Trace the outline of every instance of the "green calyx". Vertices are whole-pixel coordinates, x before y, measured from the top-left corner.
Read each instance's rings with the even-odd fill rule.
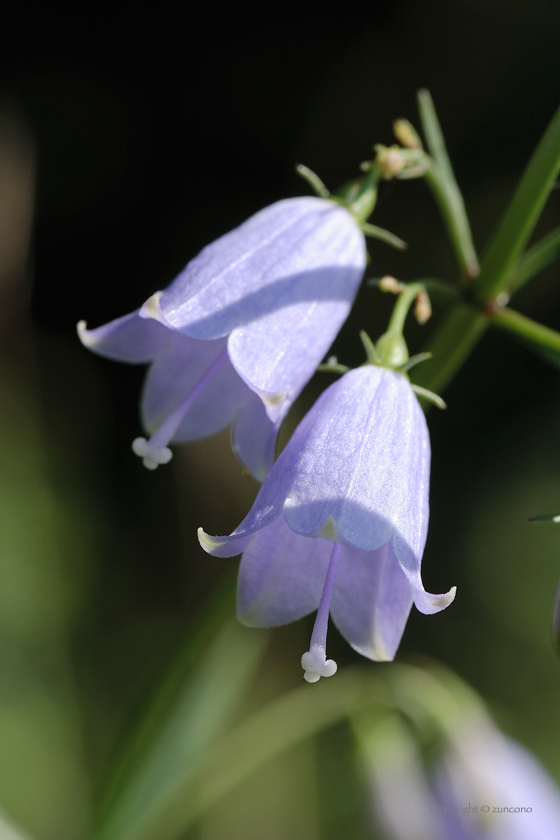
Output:
[[[367,219],[372,215],[377,199],[377,189],[379,180],[383,177],[382,171],[379,167],[367,164],[368,170],[365,175],[348,182],[341,187],[332,194],[330,192],[318,175],[304,165],[298,165],[295,170],[309,185],[318,197],[332,201],[346,208],[356,220],[365,236],[380,240],[399,250],[404,250],[407,246],[405,242],[394,234],[382,228],[367,223]]]

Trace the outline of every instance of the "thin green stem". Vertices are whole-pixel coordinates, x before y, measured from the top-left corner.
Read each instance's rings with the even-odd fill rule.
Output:
[[[520,260],[507,285],[507,291],[511,295],[528,282],[546,269],[560,257],[560,228],[556,228],[526,252]]]
[[[399,295],[394,307],[390,320],[388,328],[385,335],[402,335],[406,318],[410,307],[418,295],[424,290],[424,284],[415,282],[404,286],[403,290]]]
[[[517,312],[508,308],[499,309],[490,316],[491,323],[514,334],[532,345],[536,345],[535,349],[542,352],[550,351],[557,359],[556,363],[560,365],[560,333],[540,324]]]

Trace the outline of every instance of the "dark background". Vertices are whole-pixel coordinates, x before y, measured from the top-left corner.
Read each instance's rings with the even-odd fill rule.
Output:
[[[414,97],[420,86],[431,90],[480,250],[496,225],[525,163],[560,101],[559,5],[551,0],[388,0],[307,15],[269,14],[225,20],[212,8],[188,12],[163,6],[101,18],[88,10],[33,20],[32,34],[21,26],[17,46],[5,49],[1,63],[0,93],[4,147],[27,167],[35,150],[36,191],[30,249],[5,281],[2,327],[4,393],[32,418],[43,476],[66,524],[57,531],[64,606],[56,633],[66,633],[72,674],[82,700],[87,764],[94,779],[101,772],[124,716],[151,683],[210,590],[237,562],[210,559],[198,546],[195,527],[226,534],[243,518],[257,485],[241,477],[225,436],[178,450],[170,466],[148,474],[130,452],[130,441],[140,433],[137,407],[143,371],[92,357],[77,341],[74,324],[84,317],[91,328],[134,309],[171,279],[205,245],[272,201],[309,192],[293,170],[300,161],[315,170],[331,189],[355,175],[375,142],[392,143],[391,121],[403,115],[419,126]],[[537,750],[553,771],[560,772],[557,747],[559,665],[548,643],[549,615],[560,565],[560,534],[530,529],[528,516],[560,508],[559,375],[506,337],[489,333],[445,394],[450,410],[429,416],[433,448],[432,523],[424,561],[424,581],[430,592],[460,586],[455,604],[436,618],[412,614],[398,658],[425,655],[443,660],[485,695],[503,724]],[[411,246],[405,254],[374,242],[369,277],[390,273],[404,280],[427,275],[456,278],[453,256],[431,197],[422,181],[383,184],[373,221],[403,237]],[[362,363],[358,329],[365,328],[375,339],[385,328],[392,300],[366,287],[334,348],[345,364]],[[513,307],[560,329],[559,269],[552,268],[520,294]],[[300,683],[299,660],[312,620],[273,633],[272,650],[285,673],[285,686]],[[288,430],[330,379],[316,376],[289,419]],[[560,192],[553,192],[538,230],[542,235],[560,222]],[[332,630],[330,645],[339,666],[358,659]],[[41,627],[25,637],[26,653],[44,663],[50,655],[37,640]],[[410,350],[418,353],[433,324],[410,327]],[[532,714],[538,696],[539,721]]]

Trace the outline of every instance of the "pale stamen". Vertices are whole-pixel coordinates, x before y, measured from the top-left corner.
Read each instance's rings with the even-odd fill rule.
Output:
[[[301,664],[305,672],[304,679],[310,683],[316,682],[322,677],[329,677],[335,674],[337,670],[337,663],[333,660],[326,660],[326,641],[331,600],[341,548],[340,544],[335,541],[333,548],[320,602],[310,642],[310,650],[302,655]]]
[[[161,464],[169,463],[173,455],[167,445],[173,437],[185,416],[211,380],[222,366],[227,358],[227,347],[217,356],[189,393],[168,416],[154,434],[148,440],[142,437],[136,438],[131,445],[135,454],[142,458],[145,467],[152,470],[157,468]]]

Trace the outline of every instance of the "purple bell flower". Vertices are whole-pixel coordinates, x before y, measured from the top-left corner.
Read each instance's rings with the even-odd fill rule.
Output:
[[[275,626],[301,618],[318,609],[309,651],[301,658],[306,680],[312,682],[336,672],[336,663],[326,659],[326,637],[329,612],[342,635],[358,653],[377,661],[394,659],[413,601],[421,612],[429,614],[443,610],[454,599],[455,587],[445,594],[435,595],[425,592],[419,571],[427,533],[430,456],[429,436],[424,416],[407,377],[393,370],[369,364],[348,373],[329,387],[308,412],[265,480],[249,514],[230,536],[212,537],[199,530],[199,539],[205,551],[222,558],[243,552],[238,582],[238,617],[249,626]]]
[[[265,208],[234,230],[207,246],[163,292],[157,292],[137,311],[90,331],[82,321],[77,328],[84,346],[103,356],[130,363],[151,363],[141,402],[142,423],[151,437],[135,439],[133,449],[151,470],[172,458],[168,443],[199,440],[233,424],[232,445],[241,462],[261,481],[274,461],[277,432],[281,421],[325,355],[348,314],[366,267],[365,239],[358,222],[346,208],[330,200],[306,197],[283,200]]]

